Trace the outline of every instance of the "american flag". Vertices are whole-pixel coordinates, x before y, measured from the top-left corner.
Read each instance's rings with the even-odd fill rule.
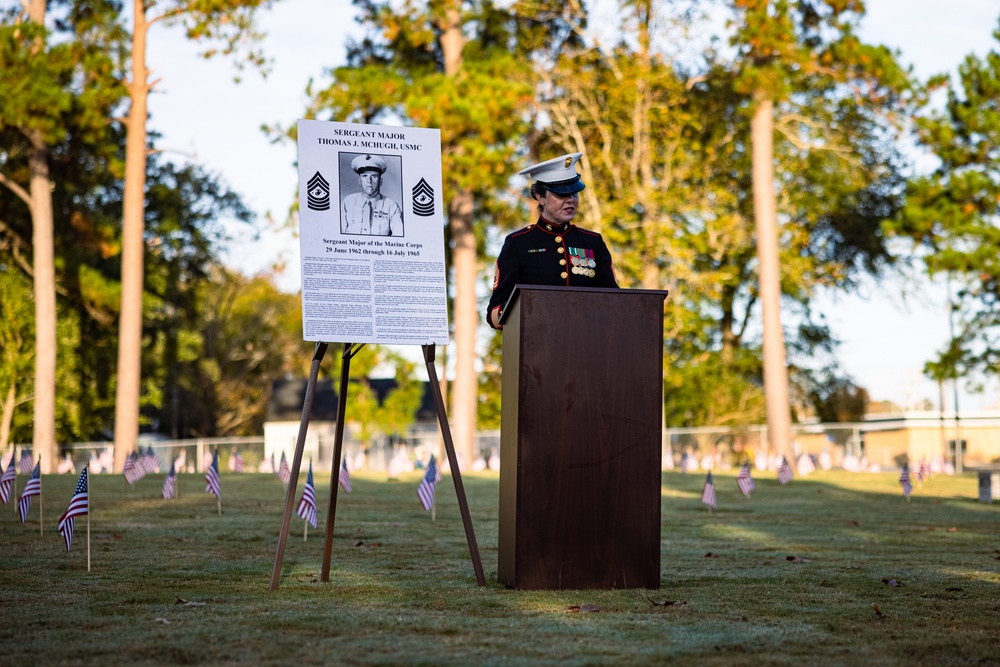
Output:
[[[347,493],[352,493],[352,488],[351,477],[347,466],[346,457],[344,460],[343,458],[338,481],[340,485],[345,491]]]
[[[145,471],[140,464],[137,453],[133,452],[126,460],[123,467],[123,474],[127,483],[133,485],[145,476]]]
[[[297,508],[297,512],[298,516],[305,520],[314,528],[317,526],[317,510],[314,487],[312,465],[310,461],[307,479],[303,492]]]
[[[240,473],[245,472],[245,461],[241,453],[237,449],[232,457],[232,468],[235,472]]]
[[[16,477],[16,466],[12,456],[7,467],[0,476],[0,498],[5,505],[10,501],[12,486]]]
[[[912,485],[910,481],[908,467],[903,465],[899,479],[899,483],[902,487],[905,499],[908,499],[912,491]]]
[[[40,465],[40,460],[36,464],[18,502],[18,506],[21,522],[25,523],[30,506],[32,496],[41,494]]]
[[[151,444],[147,449],[141,460],[141,465],[145,474],[158,473],[159,471],[159,460],[153,450]]]
[[[782,461],[777,472],[779,482],[783,485],[788,483],[794,478],[794,474],[785,457],[782,457]]]
[[[206,473],[206,491],[211,493],[221,500],[221,488],[218,464],[218,450],[216,449],[213,454],[212,462]]]
[[[84,466],[73,496],[67,510],[59,519],[58,530],[63,535],[68,553],[72,542],[76,516],[87,514],[89,510],[88,485],[88,468]]]
[[[703,490],[701,501],[712,509],[716,509],[716,497],[713,478],[710,470],[707,475]]]
[[[749,496],[755,487],[755,484],[752,478],[749,463],[744,463],[737,477],[737,483],[741,492],[745,496]]]
[[[430,458],[425,474],[418,488],[417,494],[424,509],[429,511],[434,506],[435,494],[435,486],[438,479],[437,465],[433,454]]]
[[[163,498],[168,499],[176,498],[176,484],[177,482],[175,466],[172,462],[170,470],[165,480],[162,492]]]
[[[21,474],[28,474],[32,472],[34,463],[32,451],[28,448],[23,448],[18,464],[18,472]]]
[[[930,466],[926,458],[922,458],[919,463],[917,468],[916,475],[917,481],[921,482],[926,479],[929,479],[931,473]]]
[[[283,451],[281,458],[278,470],[277,475],[284,483],[288,483],[290,479],[290,468]]]

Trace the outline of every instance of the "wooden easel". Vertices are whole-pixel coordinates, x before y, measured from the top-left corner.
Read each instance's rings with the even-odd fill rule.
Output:
[[[328,346],[326,342],[318,342],[315,349],[303,403],[302,414],[291,469],[278,545],[270,582],[269,591],[277,590],[297,487],[297,481],[314,400],[319,367]],[[466,497],[435,366],[435,345],[422,345],[423,353],[441,430],[443,437],[478,585],[485,586],[485,579]],[[350,371],[350,360],[363,348],[364,344],[344,343],[343,348],[334,451],[331,475],[331,492],[326,527],[324,554],[321,578],[322,582],[329,582],[329,577],[338,490],[338,476],[341,464],[348,386]]]

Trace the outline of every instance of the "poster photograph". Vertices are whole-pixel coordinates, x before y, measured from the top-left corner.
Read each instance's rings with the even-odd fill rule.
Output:
[[[447,299],[440,135],[437,129],[383,126],[299,119],[298,124],[298,158],[300,243],[304,340],[317,342],[366,343],[413,345],[445,345],[448,341]]]

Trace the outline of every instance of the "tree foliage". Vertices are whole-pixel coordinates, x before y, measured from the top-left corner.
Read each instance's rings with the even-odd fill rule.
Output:
[[[1000,241],[1000,67],[1000,46],[980,58],[970,54],[959,68],[957,82],[946,76],[933,77],[928,86],[947,91],[943,108],[934,108],[932,96],[916,124],[918,142],[938,159],[938,166],[930,173],[910,180],[905,208],[887,229],[910,241],[932,276],[945,274],[956,286],[953,296],[958,329],[948,347],[925,369],[929,376],[938,380],[959,377],[974,371],[996,374],[1000,369],[1000,264],[996,251]],[[993,35],[1000,43],[1000,29]]]

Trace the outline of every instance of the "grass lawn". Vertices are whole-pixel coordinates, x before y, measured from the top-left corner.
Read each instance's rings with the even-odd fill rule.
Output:
[[[494,473],[463,474],[488,585],[478,588],[450,476],[438,484],[435,522],[416,500],[419,472],[393,482],[380,475],[355,474],[353,494],[339,493],[330,583],[319,582],[330,475],[316,475],[320,525],[303,542],[303,522],[294,515],[279,591],[268,592],[285,492],[273,474],[222,474],[223,516],[200,475],[181,475],[179,500],[160,498],[164,474],[148,476],[131,489],[118,474],[91,477],[91,572],[86,572],[87,517],[78,517],[72,551],[67,553],[55,525],[73,493],[77,475],[43,476],[45,534],[39,535],[37,496],[26,524],[19,523],[15,502],[0,507],[0,665],[197,664],[520,665],[762,664],[1000,665],[1000,504],[979,504],[976,476],[936,476],[915,488],[911,502],[904,502],[895,474],[816,473],[781,487],[773,475],[758,477],[752,499],[740,496],[733,472],[715,474],[719,510],[710,513],[700,501],[704,475],[663,474],[660,590],[514,592],[496,582],[499,481]]]

